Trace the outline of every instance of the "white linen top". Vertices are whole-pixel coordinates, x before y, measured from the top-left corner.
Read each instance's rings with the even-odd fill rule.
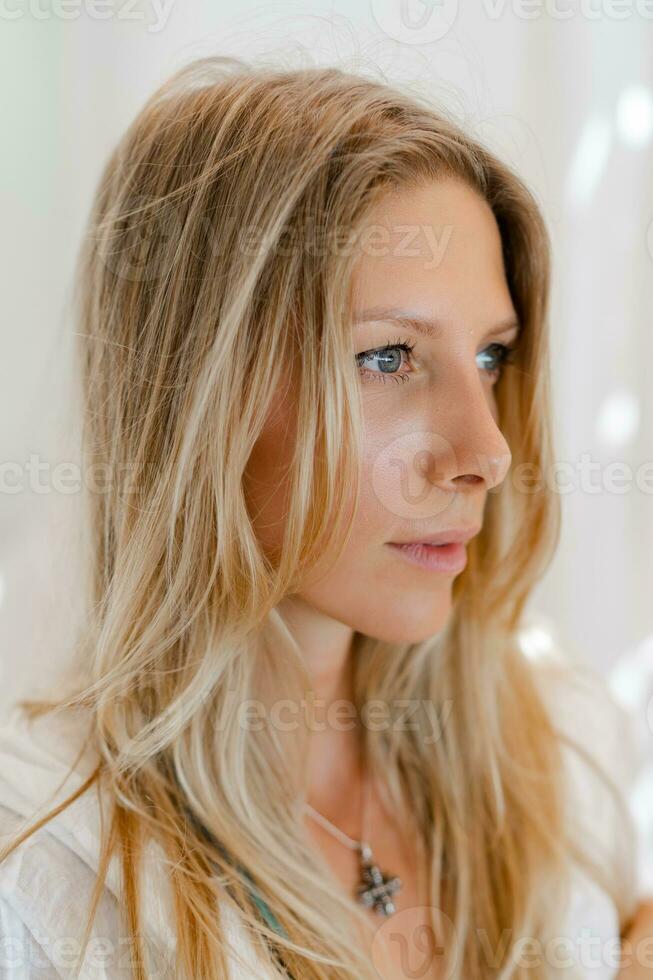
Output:
[[[96,792],[84,794],[18,847],[0,866],[0,979],[5,980],[53,980],[74,975],[70,965],[81,943],[97,867],[100,835]],[[53,801],[66,798],[93,768],[94,757],[88,752],[63,786],[59,786],[81,745],[80,736],[85,730],[78,717],[49,716],[28,723],[14,706],[0,726],[0,829],[3,843],[27,817],[30,825],[41,804],[48,803],[40,812],[48,812]],[[593,680],[582,693],[559,681],[555,670],[541,674],[554,682],[545,687],[557,726],[580,737],[587,748],[604,761],[627,795],[639,765],[626,712],[610,695],[606,686]],[[565,918],[564,943],[557,951],[561,965],[570,954],[577,965],[574,976],[602,980],[614,980],[618,972],[619,932],[616,910],[609,897],[578,870]],[[113,859],[93,928],[80,980],[116,980],[129,978],[130,943],[119,920],[119,867]],[[158,845],[151,842],[146,850],[144,928],[148,947],[156,956],[152,978],[173,977],[175,939],[170,896]],[[576,755],[568,755],[573,791],[572,807],[587,817],[587,834],[599,844],[616,846],[621,832],[595,778]],[[266,980],[254,946],[234,913],[226,905],[224,924],[244,962],[230,964],[231,980]],[[561,968],[560,976],[572,975]]]

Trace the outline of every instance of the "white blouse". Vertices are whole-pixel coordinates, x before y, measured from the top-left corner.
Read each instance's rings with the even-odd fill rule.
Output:
[[[100,834],[98,804],[95,792],[84,794],[16,849],[0,866],[0,978],[8,980],[53,980],[74,975],[70,968],[80,947],[96,873]],[[94,757],[88,752],[62,786],[69,764],[78,752],[85,726],[78,718],[51,716],[27,723],[15,706],[0,726],[0,830],[4,844],[23,821],[31,823],[41,805],[45,814],[55,800],[64,799],[93,768]],[[595,679],[581,693],[558,681],[555,668],[545,676],[554,682],[546,686],[557,726],[580,737],[587,748],[607,764],[627,795],[639,765],[625,712]],[[575,884],[565,916],[566,926],[554,950],[546,952],[561,966],[561,976],[570,977],[569,962],[576,964],[574,976],[602,980],[614,980],[617,974],[620,944],[616,909],[608,896],[577,870]],[[113,858],[80,976],[81,980],[122,980],[130,976],[131,946],[119,918],[119,866]],[[173,977],[175,944],[171,901],[158,846],[151,841],[146,851],[144,925],[153,978]],[[574,798],[569,805],[587,815],[587,834],[616,855],[620,831],[597,782],[577,755],[568,755]],[[225,905],[224,924],[235,951],[230,968],[232,980],[266,980],[254,946],[234,912]]]

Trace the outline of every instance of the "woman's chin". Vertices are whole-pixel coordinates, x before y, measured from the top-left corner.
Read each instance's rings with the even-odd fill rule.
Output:
[[[431,639],[443,630],[449,618],[451,611],[451,602],[441,604],[436,613],[432,612],[428,615],[415,615],[409,618],[404,613],[392,622],[377,622],[373,631],[367,631],[369,635],[383,642],[400,645],[419,643]]]

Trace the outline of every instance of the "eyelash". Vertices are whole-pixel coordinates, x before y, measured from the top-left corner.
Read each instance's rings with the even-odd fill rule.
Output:
[[[356,355],[356,359],[360,368],[365,361],[390,351],[398,349],[407,354],[410,360],[415,343],[411,343],[408,339],[404,340],[400,338],[394,343],[389,342],[383,346],[362,352]],[[385,384],[388,378],[398,383],[409,380],[408,374],[385,374],[381,372],[363,371],[363,375],[367,374],[372,376],[374,381],[380,381]]]
[[[362,367],[364,362],[392,350],[400,349],[407,354],[409,361],[416,345],[408,340],[399,339],[393,343],[389,342],[383,346],[364,351],[356,355],[356,360],[363,376],[368,375],[376,382],[386,383],[387,379],[400,383],[410,380],[410,373],[390,374],[382,372],[365,371]],[[486,373],[500,377],[503,367],[513,362],[517,346],[511,346],[496,342],[489,345],[484,350],[496,349],[498,363],[497,367]]]

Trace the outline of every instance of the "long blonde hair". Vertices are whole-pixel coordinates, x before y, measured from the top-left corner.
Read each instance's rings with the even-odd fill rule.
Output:
[[[257,69],[240,60],[208,56],[182,69],[153,95],[117,145],[101,177],[78,269],[79,374],[83,400],[84,467],[106,467],[106,492],[86,494],[88,610],[76,653],[85,677],[69,697],[31,706],[33,714],[81,707],[89,716],[100,762],[83,789],[98,785],[112,806],[94,893],[98,902],[110,858],[122,861],[126,922],[134,935],[140,934],[139,862],[148,839],[160,845],[174,899],[178,977],[223,978],[231,955],[219,908],[228,902],[261,942],[261,958],[272,976],[365,980],[379,976],[354,942],[361,908],[338,887],[304,833],[297,802],[306,744],[301,728],[289,747],[269,721],[246,731],[237,710],[265,675],[280,697],[300,699],[311,682],[278,608],[329,543],[347,535],[346,501],[359,480],[361,426],[359,392],[347,329],[355,249],[304,247],[310,227],[355,235],[375,201],[386,191],[454,175],[490,203],[502,237],[507,280],[522,329],[518,356],[496,387],[501,424],[517,466],[526,462],[545,475],[551,461],[547,311],[550,272],[548,235],[533,195],[510,169],[425,100],[339,68]],[[522,493],[509,478],[488,500],[484,530],[469,547],[469,564],[455,582],[453,610],[444,631],[424,642],[397,646],[355,633],[353,671],[356,708],[375,700],[455,706],[435,742],[420,711],[411,726],[364,727],[365,749],[374,774],[397,809],[407,807],[424,850],[436,934],[445,911],[457,937],[445,973],[454,979],[552,977],[548,964],[534,968],[510,957],[518,938],[554,935],[576,860],[615,897],[622,923],[632,914],[632,886],[602,859],[583,854],[565,815],[562,747],[533,668],[517,641],[525,602],[552,555],[560,532],[557,499],[546,481]],[[252,528],[243,481],[249,455],[269,412],[273,393],[287,364],[293,369],[300,438],[292,463],[292,504],[278,561],[263,554]],[[283,247],[289,229],[299,228],[300,247]],[[499,963],[488,968],[487,949],[504,949]],[[148,975],[142,950],[134,967],[138,980]],[[255,229],[256,247],[243,247],[243,229]]]

